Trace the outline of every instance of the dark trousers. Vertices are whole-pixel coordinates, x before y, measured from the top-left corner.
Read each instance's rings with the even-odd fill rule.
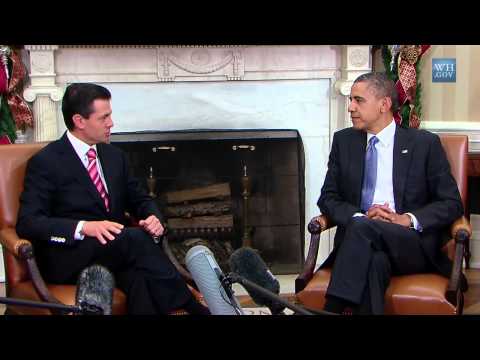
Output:
[[[421,238],[415,230],[406,228],[402,226],[377,220],[371,220],[365,217],[354,217],[347,226],[344,239],[338,247],[332,271],[330,283],[326,292],[327,300],[332,296],[356,305],[359,313],[365,313],[382,314],[384,310],[384,297],[392,275],[404,275],[429,271],[429,263],[421,247]]]
[[[44,264],[45,276],[49,281],[57,283],[76,283],[79,273],[86,267],[92,264],[99,264],[108,268],[115,276],[116,286],[125,292],[127,297],[127,307],[129,314],[166,314],[170,311],[184,307],[189,304],[192,309],[193,297],[185,282],[158,244],[154,243],[151,237],[141,228],[126,228],[112,241],[108,241],[106,245],[102,245],[96,238],[86,237],[71,247],[52,247],[46,250],[49,254],[49,263]]]

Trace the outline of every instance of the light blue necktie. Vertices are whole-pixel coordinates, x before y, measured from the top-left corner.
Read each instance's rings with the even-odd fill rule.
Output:
[[[361,210],[365,213],[371,207],[373,200],[376,185],[377,173],[377,151],[375,145],[379,140],[376,136],[370,138],[367,148],[365,156],[365,161],[363,181],[362,189],[361,206]]]

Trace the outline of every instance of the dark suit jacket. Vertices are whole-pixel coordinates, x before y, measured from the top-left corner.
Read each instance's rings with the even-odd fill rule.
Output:
[[[409,129],[397,126],[394,139],[393,162],[393,188],[396,212],[401,213],[410,212],[414,214],[423,228],[420,234],[422,247],[426,255],[439,272],[449,277],[451,269],[451,262],[440,250],[446,239],[444,235],[450,224],[464,213],[456,181],[451,174],[449,164],[438,136],[425,130]],[[363,173],[367,136],[365,132],[349,128],[334,133],[327,173],[318,203],[321,213],[326,215],[338,226],[334,242],[334,250],[323,265],[328,265],[333,262],[336,248],[343,239],[346,226],[356,212],[361,212],[360,207]]]
[[[79,221],[109,220],[125,224],[125,212],[127,211],[139,219],[143,219],[154,213],[162,222],[161,215],[157,207],[140,184],[132,175],[129,169],[126,156],[121,150],[109,144],[97,144],[97,151],[108,188],[110,212],[106,210],[104,203],[90,178],[86,169],[78,157],[65,133],[60,139],[49,144],[30,159],[27,166],[24,187],[20,200],[20,207],[16,229],[20,237],[31,239],[36,252],[51,262],[57,261],[60,266],[60,249],[75,247],[78,243],[74,238],[75,229]],[[68,261],[76,261],[76,256],[69,256]],[[38,259],[41,266],[44,259]],[[79,262],[82,254],[77,254]]]

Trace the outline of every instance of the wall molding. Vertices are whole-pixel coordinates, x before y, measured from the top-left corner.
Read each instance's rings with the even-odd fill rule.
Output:
[[[160,48],[158,47],[165,48],[225,48],[244,47],[247,45],[180,45],[182,44],[174,45],[140,45],[136,44],[130,45],[89,45],[87,44],[77,45],[62,45],[59,47],[67,49],[95,49],[104,48],[111,49],[116,48],[120,49],[125,48],[139,49],[146,48]],[[28,50],[32,47],[38,46],[36,45],[27,45],[24,47]]]
[[[214,75],[223,77],[227,80],[241,80],[244,75],[243,48],[211,47],[163,48],[157,47],[157,72],[159,81],[173,81],[177,78],[181,77],[196,76],[207,76]],[[208,82],[208,79],[203,80]]]

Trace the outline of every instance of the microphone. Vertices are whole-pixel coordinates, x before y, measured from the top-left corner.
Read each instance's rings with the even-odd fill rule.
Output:
[[[333,313],[321,310],[310,310],[293,304],[279,296],[279,282],[268,269],[266,265],[259,255],[253,249],[244,247],[238,249],[233,252],[229,260],[232,273],[228,274],[229,281],[240,283],[247,291],[254,301],[259,305],[268,307],[273,315],[285,314],[282,312],[286,307],[298,314],[303,315],[336,315]]]
[[[90,315],[112,315],[113,292],[115,285],[114,277],[113,276],[108,269],[103,266],[95,264],[84,269],[79,276],[77,281],[76,304],[81,310],[83,314]]]
[[[268,290],[278,296],[280,292],[280,285],[278,280],[273,275],[259,255],[251,248],[244,247],[238,249],[233,252],[229,260],[230,267],[233,272],[263,288]],[[246,288],[253,301],[258,305],[268,307],[272,315],[284,315],[285,306],[271,298],[267,297],[262,293],[251,288],[250,289]]]
[[[216,261],[212,252],[205,246],[201,245],[197,245],[188,250],[185,259],[186,266],[193,278],[204,298],[212,315],[244,315],[243,311],[234,295],[227,277],[223,273]]]
[[[81,273],[77,281],[76,298],[76,305],[68,305],[57,302],[46,302],[15,298],[0,297],[0,303],[8,305],[48,309],[52,310],[56,314],[69,314],[71,313],[79,315],[110,315],[112,311],[114,280],[113,276],[105,267],[98,265],[93,265],[84,269]]]

